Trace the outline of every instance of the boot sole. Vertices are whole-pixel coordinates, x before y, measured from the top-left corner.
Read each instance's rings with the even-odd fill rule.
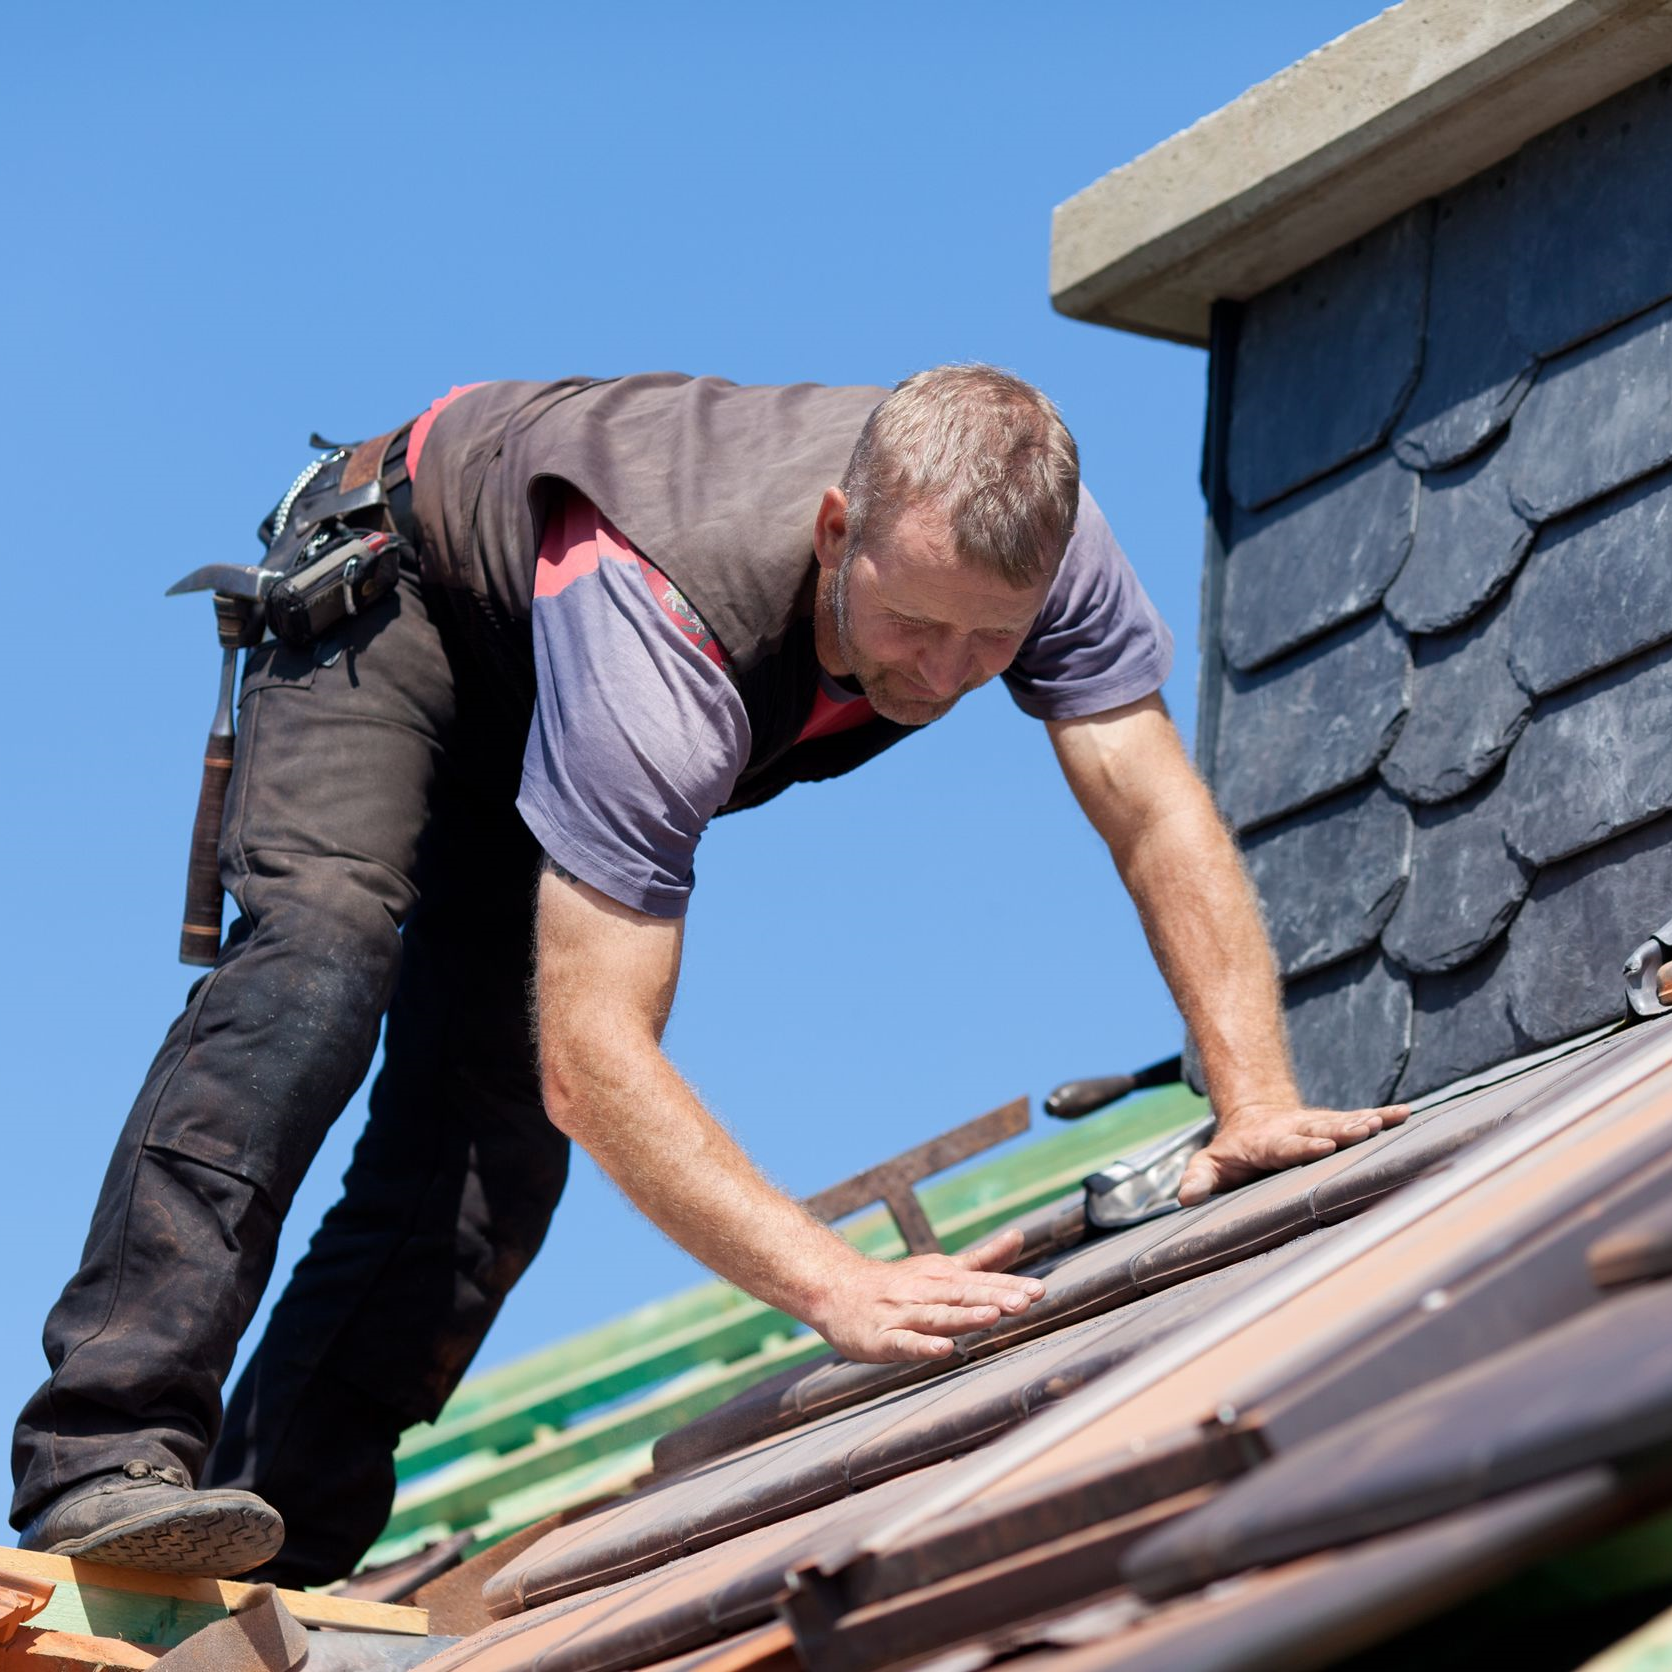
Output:
[[[61,1541],[50,1546],[49,1553],[115,1565],[192,1577],[229,1578],[249,1571],[276,1556],[284,1541],[284,1527],[276,1512],[263,1505],[225,1500],[140,1514],[113,1523],[86,1537]]]

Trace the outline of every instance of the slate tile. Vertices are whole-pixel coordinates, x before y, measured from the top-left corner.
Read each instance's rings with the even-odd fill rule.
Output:
[[[1510,658],[1515,675],[1528,690],[1540,695],[1598,671],[1672,637],[1672,472],[1663,472],[1597,502],[1578,514],[1544,528],[1515,590]]]
[[[1451,802],[1416,809],[1409,881],[1381,937],[1383,947],[1403,968],[1414,973],[1435,974],[1465,965],[1494,943],[1508,926],[1531,884],[1534,868],[1511,850],[1504,835],[1505,800],[1500,776]]]
[[[1423,475],[1418,501],[1412,551],[1384,597],[1384,606],[1396,622],[1411,632],[1443,632],[1463,625],[1515,575],[1533,538],[1533,530],[1510,503],[1503,444],[1457,468]]]
[[[1519,154],[1514,189],[1515,248],[1509,290],[1509,324],[1515,338],[1538,355],[1550,355],[1672,295],[1672,143],[1672,71],[1663,71],[1531,140]]]
[[[1386,439],[1420,372],[1432,207],[1424,203],[1343,247],[1251,301],[1244,312],[1237,352],[1228,449],[1229,490],[1240,505],[1254,509],[1378,446]]]
[[[1243,831],[1316,802],[1369,776],[1392,743],[1407,709],[1411,656],[1404,638],[1379,610],[1254,675],[1228,673],[1218,728],[1214,785],[1221,807],[1234,825]]]
[[[1510,619],[1505,599],[1455,634],[1420,636],[1413,641],[1414,665],[1410,710],[1402,730],[1381,766],[1382,777],[1400,794],[1424,804],[1449,800],[1477,782],[1502,761],[1527,724],[1533,701],[1512,674],[1509,660]]]
[[[1516,264],[1514,157],[1482,173],[1436,200],[1425,350],[1421,375],[1393,440],[1394,450],[1403,462],[1426,471],[1449,467],[1478,449],[1510,421],[1536,371],[1536,359],[1508,330],[1508,290]]]
[[[1227,660],[1238,670],[1250,671],[1363,612],[1379,600],[1404,563],[1411,544],[1419,478],[1384,451],[1331,475],[1257,513],[1239,512],[1233,519],[1233,544],[1226,562],[1221,638]]]
[[[1411,1050],[1397,1091],[1401,1100],[1416,1097],[1520,1054],[1528,1048],[1512,1020],[1509,994],[1503,975],[1509,947],[1503,942],[1474,962],[1447,973],[1417,976],[1414,983],[1414,1008]]]
[[[1504,777],[1506,835],[1514,851],[1538,866],[1572,855],[1672,808],[1672,644],[1611,669],[1542,703],[1511,755]]]
[[[1672,462],[1672,304],[1663,304],[1546,363],[1511,427],[1507,463],[1513,505],[1532,522],[1544,522]]]
[[[1278,967],[1285,977],[1312,971],[1372,945],[1396,906],[1405,883],[1411,847],[1411,813],[1404,803],[1374,783],[1320,804],[1260,831],[1246,846],[1246,861],[1263,907]]]
[[[1542,870],[1509,933],[1506,971],[1512,1018],[1525,1037],[1536,1045],[1550,1044],[1624,1016],[1626,1009],[1622,969],[1627,954],[1672,914],[1672,819],[1662,818],[1601,846]]]
[[[1290,984],[1285,991],[1285,1006],[1300,1089],[1309,1102],[1323,1107],[1350,1108],[1373,1106],[1387,1102],[1399,1078],[1409,1046],[1412,1012],[1410,980],[1382,955],[1371,952]]]

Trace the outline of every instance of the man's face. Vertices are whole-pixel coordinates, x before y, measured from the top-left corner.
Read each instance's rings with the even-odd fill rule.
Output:
[[[861,551],[845,553],[826,588],[842,669],[856,677],[877,713],[895,722],[916,727],[945,715],[960,697],[1002,672],[1015,657],[1049,590],[1049,575],[1024,590],[958,557],[942,521],[932,513],[908,511]]]

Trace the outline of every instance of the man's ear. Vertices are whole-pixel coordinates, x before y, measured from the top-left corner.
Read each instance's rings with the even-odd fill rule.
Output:
[[[815,556],[821,569],[833,571],[839,567],[847,551],[847,498],[839,487],[831,486],[824,490],[815,520],[814,537]]]

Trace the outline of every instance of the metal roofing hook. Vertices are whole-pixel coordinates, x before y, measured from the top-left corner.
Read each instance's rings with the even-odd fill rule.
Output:
[[[1624,967],[1628,1001],[1633,1012],[1638,1016],[1651,1017],[1672,1011],[1672,968],[1666,967],[1672,956],[1672,919],[1630,953]]]

